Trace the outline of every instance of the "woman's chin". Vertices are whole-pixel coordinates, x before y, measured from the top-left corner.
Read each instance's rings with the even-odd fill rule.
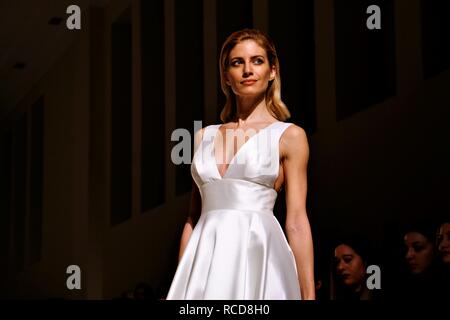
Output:
[[[444,264],[450,266],[450,254],[445,254],[444,256],[443,254],[442,260]]]
[[[265,95],[265,90],[258,90],[257,88],[253,88],[249,87],[247,88],[243,88],[243,89],[236,92],[234,92],[236,96],[243,97],[252,97]]]

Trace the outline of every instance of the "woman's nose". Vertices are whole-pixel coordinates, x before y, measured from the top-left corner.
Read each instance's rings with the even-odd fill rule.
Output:
[[[414,250],[411,248],[410,247],[407,251],[405,258],[408,260],[413,258],[414,254]]]
[[[251,64],[249,63],[245,63],[244,66],[244,70],[243,77],[248,77],[253,74]]]
[[[450,247],[450,240],[446,239],[444,239],[439,245],[439,249],[443,248],[447,248]]]

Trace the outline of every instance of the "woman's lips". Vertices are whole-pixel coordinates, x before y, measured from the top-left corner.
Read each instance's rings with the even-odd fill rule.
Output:
[[[246,85],[254,85],[252,84],[256,83],[257,80],[245,80],[247,81],[242,81],[241,84]]]

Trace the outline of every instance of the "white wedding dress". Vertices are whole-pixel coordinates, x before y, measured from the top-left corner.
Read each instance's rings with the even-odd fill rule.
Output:
[[[189,299],[242,300],[246,299],[261,300],[300,299],[300,292],[294,256],[278,221],[273,214],[273,207],[278,194],[273,187],[279,172],[279,141],[283,132],[291,123],[277,121],[260,130],[246,141],[232,159],[223,177],[220,174],[216,163],[213,142],[220,125],[210,125],[205,128],[202,140],[194,154],[191,166],[191,174],[200,191],[202,202],[202,209],[200,217],[192,233],[178,266],[166,299]]]

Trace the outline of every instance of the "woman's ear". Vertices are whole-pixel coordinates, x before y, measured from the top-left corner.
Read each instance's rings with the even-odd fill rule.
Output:
[[[228,75],[226,72],[224,75],[225,79],[225,83],[229,86],[231,86],[231,83],[228,79]]]
[[[276,75],[276,71],[275,66],[272,66],[270,75],[269,80],[271,81],[275,79]]]

